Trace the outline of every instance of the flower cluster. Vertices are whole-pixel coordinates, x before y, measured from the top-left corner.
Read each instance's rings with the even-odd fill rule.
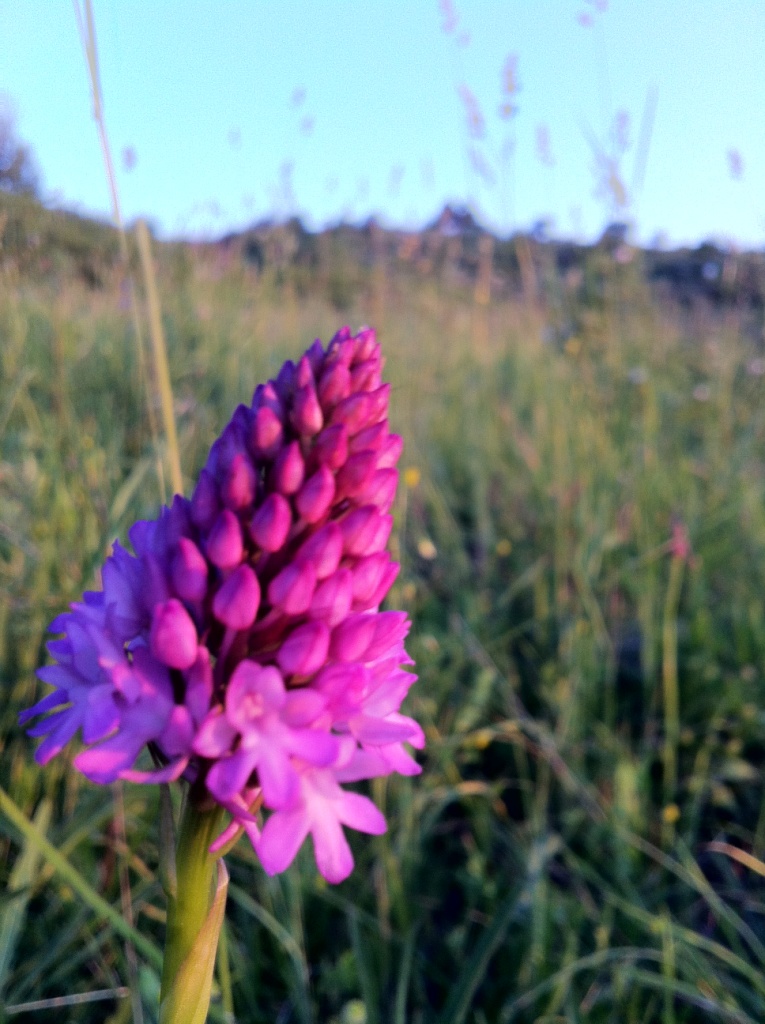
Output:
[[[416,774],[420,768],[403,744],[423,747],[422,729],[398,710],[415,677],[400,666],[411,663],[403,647],[409,624],[404,613],[377,610],[399,571],[387,551],[401,442],[388,426],[389,385],[381,383],[382,358],[373,331],[366,329],[354,337],[346,327],[324,348],[317,340],[297,364],[286,362],[276,379],[257,388],[250,406],[241,405],[212,448],[191,500],[178,496],[155,520],[136,522],[129,534],[134,556],[117,543],[102,570],[102,591],[87,594],[51,624],[51,631],[65,634],[48,645],[56,664],[42,668],[38,675],[55,689],[20,717],[23,722],[47,712],[28,732],[44,737],[35,757],[43,765],[80,731],[85,746],[74,765],[94,782],[166,782],[184,776],[198,793],[226,808],[233,820],[214,845],[220,848],[243,827],[269,874],[285,870],[310,832],[320,872],[332,883],[345,879],[354,865],[342,825],[377,835],[385,830],[385,819],[370,800],[340,785],[391,773]],[[153,753],[154,770],[140,771],[135,763],[145,746]],[[268,811],[265,823],[251,812],[259,804]]]

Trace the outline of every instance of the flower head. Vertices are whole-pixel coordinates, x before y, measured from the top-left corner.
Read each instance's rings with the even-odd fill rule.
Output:
[[[55,689],[20,716],[22,723],[41,715],[29,734],[44,737],[35,757],[43,765],[79,732],[86,748],[75,757],[75,766],[97,784],[123,780],[166,782],[183,776],[198,793],[228,809],[233,822],[214,844],[219,847],[244,826],[269,873],[284,870],[310,832],[320,870],[330,882],[344,879],[353,866],[342,825],[377,834],[386,828],[381,814],[367,798],[342,789],[341,784],[391,773],[416,774],[420,769],[404,745],[424,746],[422,730],[399,709],[415,677],[401,666],[411,664],[403,645],[410,625],[403,613],[378,611],[399,570],[386,550],[402,440],[387,427],[389,385],[381,383],[382,357],[373,331],[366,329],[353,337],[346,327],[324,348],[317,340],[297,364],[285,363],[276,379],[257,388],[250,406],[240,405],[210,452],[191,499],[179,497],[154,520],[137,522],[129,533],[134,555],[117,543],[102,570],[103,590],[85,595],[50,626],[64,637],[48,644],[55,663],[37,673]],[[137,770],[136,760],[147,746],[155,761],[154,770]],[[250,812],[257,800],[267,811],[265,826]]]

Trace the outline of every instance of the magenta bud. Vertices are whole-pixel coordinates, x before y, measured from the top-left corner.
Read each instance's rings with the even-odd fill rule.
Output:
[[[250,441],[253,452],[257,457],[266,458],[272,458],[278,451],[282,443],[283,431],[282,423],[276,413],[268,406],[261,406],[255,413],[252,423]]]
[[[374,329],[370,327],[365,327],[360,330],[356,337],[356,350],[354,362],[360,363],[369,359],[376,353],[379,353],[379,346],[376,341],[376,333]]]
[[[291,396],[295,386],[296,368],[294,364],[291,360],[287,360],[282,366],[275,382],[275,386],[278,393],[283,399]]]
[[[370,662],[394,652],[403,641],[408,633],[410,625],[405,612],[389,611],[366,616],[352,616],[350,619],[364,617],[372,619],[375,627],[374,638],[365,652],[365,661]]]
[[[191,520],[199,529],[205,532],[210,529],[220,507],[216,485],[209,471],[203,468],[200,474],[191,502]]]
[[[368,449],[378,451],[382,448],[389,435],[388,420],[384,420],[362,430],[353,437],[349,445],[349,451],[352,454]]]
[[[305,437],[312,437],[320,431],[324,423],[324,416],[313,383],[308,383],[296,391],[291,416],[292,422],[295,429],[299,434]]]
[[[340,528],[336,523],[332,522],[322,527],[303,544],[296,555],[296,560],[309,561],[313,566],[318,580],[323,580],[335,572],[339,564],[343,551],[343,536]]]
[[[347,461],[337,474],[336,481],[336,496],[337,500],[347,497],[353,497],[364,492],[376,471],[377,453],[373,451],[363,451],[349,457]]]
[[[182,603],[174,598],[156,605],[153,611],[150,638],[151,653],[161,662],[171,668],[186,669],[193,665],[197,657],[198,638],[195,625]]]
[[[297,365],[295,377],[296,388],[302,388],[308,385],[316,386],[311,362],[306,354],[304,354]]]
[[[376,592],[385,574],[391,558],[387,552],[379,552],[359,559],[353,567],[353,603],[365,604]]]
[[[398,482],[398,470],[386,468],[376,471],[358,497],[359,501],[376,505],[383,512],[388,512],[394,501]]]
[[[311,602],[309,613],[312,619],[319,619],[325,621],[330,628],[340,624],[350,611],[353,600],[354,578],[353,573],[348,569],[340,569],[318,586]]]
[[[279,452],[274,464],[271,478],[274,489],[285,495],[291,495],[297,492],[303,483],[305,472],[305,466],[298,441],[293,441]]]
[[[388,412],[391,385],[387,382],[373,392],[364,393],[369,395],[368,422],[369,425],[375,424],[387,418]]]
[[[373,391],[380,386],[382,368],[379,356],[377,360],[373,358],[354,366],[351,372],[351,390],[354,392],[360,392]]]
[[[337,470],[345,463],[348,453],[348,432],[344,424],[336,424],[323,430],[316,439],[313,450],[313,454],[319,463],[325,465],[332,470]]]
[[[189,538],[181,537],[178,542],[178,547],[171,568],[171,576],[173,585],[180,598],[189,601],[198,601],[203,598],[207,588],[208,570],[208,565],[198,547]]]
[[[375,615],[354,614],[348,617],[333,629],[330,648],[331,657],[342,662],[361,661],[370,645],[375,640]]]
[[[254,571],[248,564],[242,564],[227,578],[215,596],[213,603],[213,611],[216,618],[230,629],[243,630],[249,628],[255,620],[260,602],[260,587]]]
[[[310,562],[295,561],[284,568],[271,582],[268,589],[268,596],[270,603],[288,615],[298,615],[307,611],[311,603],[316,585],[316,571]]]
[[[221,569],[228,569],[233,567],[241,561],[243,554],[243,541],[241,528],[238,518],[233,512],[226,508],[220,512],[208,537],[206,547],[207,556],[214,565]]]
[[[296,628],[282,643],[277,653],[277,660],[280,667],[286,675],[308,676],[316,672],[326,661],[331,633],[325,623],[318,621],[310,621]]]
[[[316,338],[306,353],[306,357],[309,362],[315,376],[323,364],[325,356],[324,350],[320,339]]]
[[[328,412],[336,406],[338,402],[348,397],[351,390],[351,374],[347,367],[341,363],[335,363],[324,371],[318,385],[318,395],[323,409]]]
[[[256,479],[255,472],[249,460],[245,454],[240,452],[233,459],[224,479],[221,489],[221,496],[224,503],[229,509],[238,510],[252,503],[256,492]]]
[[[354,435],[369,424],[370,394],[364,392],[357,394],[352,394],[347,398],[338,403],[332,412],[331,423],[345,423],[350,436]]]
[[[379,543],[384,531],[381,527],[381,522],[387,526],[388,516],[382,517],[374,505],[366,505],[361,508],[354,509],[341,519],[339,523],[343,538],[343,553],[347,555],[369,555],[382,550],[388,540],[387,535],[381,546]],[[388,535],[392,524],[391,519],[391,526],[387,527]]]
[[[265,499],[253,518],[250,527],[250,534],[261,549],[265,551],[277,551],[282,547],[288,535],[292,522],[292,516],[289,503],[281,494],[271,493]]]
[[[365,600],[354,600],[352,607],[354,612],[358,612],[370,610],[376,610],[389,591],[400,571],[400,564],[393,562],[389,562],[374,591],[367,596]]]
[[[333,501],[335,490],[335,482],[332,473],[322,465],[304,484],[296,498],[296,506],[301,517],[308,523],[314,523],[319,521],[329,509]]]
[[[379,454],[377,463],[378,469],[389,468],[394,468],[399,459],[403,449],[403,440],[399,435],[391,434],[385,442]]]

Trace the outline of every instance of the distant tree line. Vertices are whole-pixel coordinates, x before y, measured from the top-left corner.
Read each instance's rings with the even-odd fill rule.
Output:
[[[30,146],[18,138],[16,127],[16,120],[11,104],[0,96],[0,189],[10,192],[38,196],[40,184],[39,172]]]

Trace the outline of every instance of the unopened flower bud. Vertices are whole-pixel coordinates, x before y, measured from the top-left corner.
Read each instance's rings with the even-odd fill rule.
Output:
[[[150,647],[153,655],[164,664],[171,668],[182,669],[188,668],[196,661],[198,642],[196,628],[191,618],[180,600],[173,598],[156,606],[152,616],[150,639]]]
[[[223,570],[234,567],[241,561],[243,553],[243,541],[240,523],[237,517],[233,512],[226,508],[221,511],[218,516],[207,540],[206,549],[207,556],[214,565]]]
[[[243,563],[227,578],[216,594],[213,603],[213,613],[218,620],[231,629],[242,630],[249,628],[255,620],[260,602],[260,588],[257,577],[249,565]]]

